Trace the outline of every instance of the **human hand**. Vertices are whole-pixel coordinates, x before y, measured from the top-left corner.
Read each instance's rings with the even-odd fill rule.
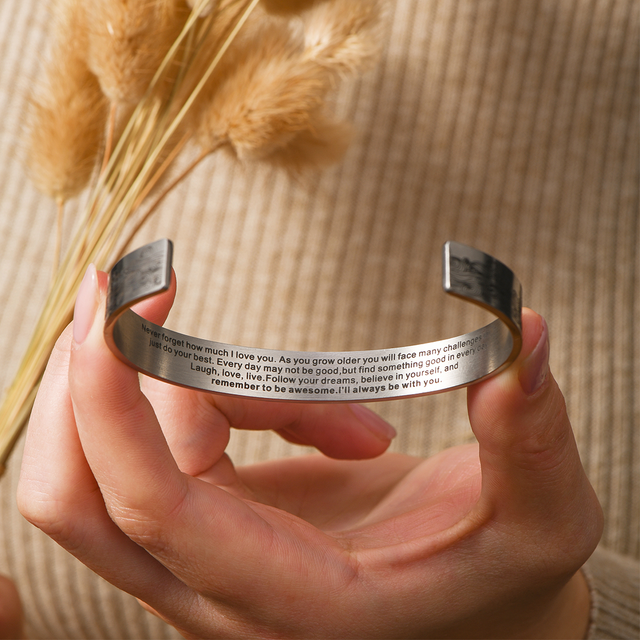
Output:
[[[73,328],[61,338],[45,374],[29,428],[18,500],[24,515],[107,580],[135,596],[188,637],[369,637],[582,637],[587,626],[589,597],[578,570],[597,544],[602,524],[600,508],[582,469],[560,391],[547,369],[547,325],[531,310],[524,313],[524,347],[520,357],[510,369],[469,389],[469,417],[480,445],[447,449],[429,460],[384,453],[393,431],[364,407],[282,404],[208,395],[143,379],[112,355],[101,337],[103,306],[106,275],[85,278]],[[231,429],[274,429],[291,441],[313,445],[326,454],[281,460],[236,470],[224,451]],[[172,302],[173,291],[136,309],[151,320],[162,322]]]

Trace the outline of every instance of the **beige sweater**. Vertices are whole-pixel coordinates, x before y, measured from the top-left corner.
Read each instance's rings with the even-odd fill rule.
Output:
[[[203,337],[252,346],[321,350],[362,349],[424,342],[474,328],[481,319],[440,292],[440,246],[452,238],[488,251],[513,267],[523,283],[526,303],[547,317],[552,335],[552,367],[566,396],[584,465],[604,507],[606,522],[601,548],[584,568],[592,589],[593,614],[589,638],[638,638],[640,489],[637,435],[640,423],[640,343],[634,331],[640,312],[640,234],[638,202],[638,79],[640,3],[633,0],[395,0],[381,63],[360,80],[342,85],[335,109],[356,123],[357,136],[345,159],[335,167],[300,181],[264,166],[242,166],[221,155],[209,160],[169,198],[135,243],[166,236],[174,239],[180,291],[168,325]],[[49,18],[41,0],[0,1],[0,357],[0,387],[10,382],[34,323],[50,277],[55,206],[36,192],[25,176],[21,137],[26,98],[47,42]],[[133,599],[106,584],[19,517],[14,503],[21,452],[19,445],[0,484],[0,571],[15,578],[24,601],[29,638],[173,638],[177,633],[141,609]],[[399,431],[394,450],[425,456],[471,439],[463,391],[375,406]],[[241,433],[233,436],[229,453],[240,464],[299,452],[270,433]]]

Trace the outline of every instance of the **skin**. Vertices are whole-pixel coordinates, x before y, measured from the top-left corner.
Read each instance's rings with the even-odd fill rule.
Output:
[[[590,604],[587,586],[579,570],[597,544],[602,530],[602,512],[581,465],[562,396],[549,370],[547,328],[541,317],[529,310],[523,311],[524,347],[516,363],[502,373],[468,389],[469,420],[479,445],[450,448],[429,459],[386,453],[392,432],[370,412],[345,405],[279,404],[204,394],[140,378],[112,355],[101,338],[106,275],[98,274],[77,305],[76,326],[62,336],[53,354],[40,389],[29,428],[18,495],[23,515],[109,582],[126,591],[189,638],[582,638],[587,630]],[[231,429],[274,430],[291,441],[316,446],[320,454],[236,468],[224,452]],[[138,307],[138,314],[162,323],[173,301],[173,290]]]
[[[9,639],[22,638],[22,608],[18,592],[13,582],[8,578],[4,576],[0,576],[0,639]]]

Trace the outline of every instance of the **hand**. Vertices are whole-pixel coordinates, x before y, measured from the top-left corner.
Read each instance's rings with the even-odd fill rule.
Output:
[[[270,403],[204,394],[142,379],[109,352],[101,335],[106,275],[88,273],[80,291],[73,328],[63,335],[53,353],[35,405],[29,429],[18,496],[22,513],[97,573],[134,596],[188,637],[224,638],[269,637],[371,638],[430,637],[583,637],[588,620],[589,596],[579,569],[599,541],[602,524],[601,510],[582,468],[559,389],[548,370],[547,326],[532,311],[524,311],[524,348],[514,366],[469,390],[469,417],[480,446],[455,447],[426,460],[384,453],[394,431],[364,407]],[[224,452],[230,429],[273,429],[291,441],[313,445],[326,454],[289,459],[236,469]],[[151,321],[162,322],[173,300],[173,290],[136,309]]]

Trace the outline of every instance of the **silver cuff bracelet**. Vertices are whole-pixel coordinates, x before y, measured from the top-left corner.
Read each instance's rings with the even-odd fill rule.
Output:
[[[149,322],[130,310],[131,305],[168,290],[171,278],[172,242],[164,239],[142,247],[123,257],[110,272],[104,333],[107,344],[118,358],[141,373],[177,385],[210,392],[271,400],[317,402],[325,401],[362,402],[419,396],[467,386],[497,373],[515,360],[522,346],[521,321],[522,292],[520,283],[511,270],[493,257],[476,249],[451,241],[443,246],[443,286],[445,291],[491,311],[498,319],[479,329],[453,338],[412,346],[375,350],[339,352],[305,352],[243,347],[205,340],[178,333]]]

